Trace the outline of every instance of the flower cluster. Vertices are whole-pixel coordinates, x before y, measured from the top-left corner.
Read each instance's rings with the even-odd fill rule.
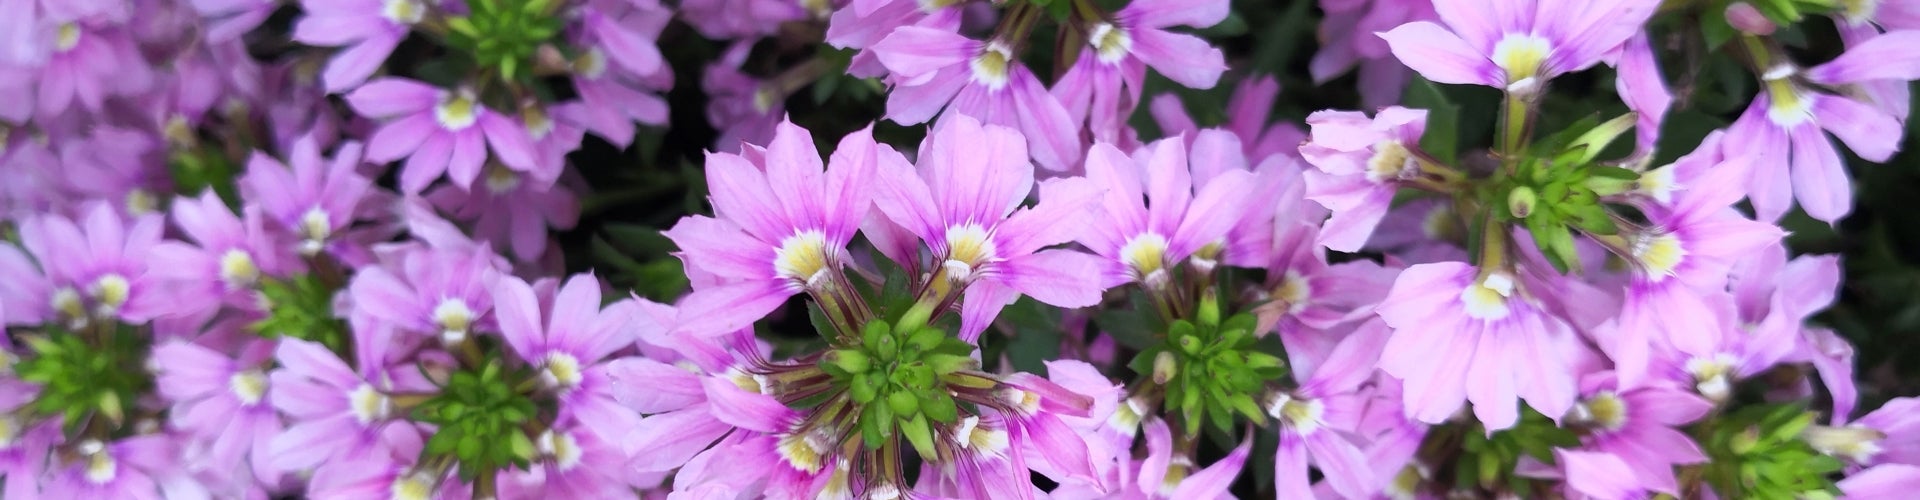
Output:
[[[1844,303],[1842,257],[1788,236],[1855,215],[1854,176],[1898,155],[1920,61],[1920,1],[1320,0],[1277,9],[1215,0],[680,0],[0,0],[0,148],[0,498],[210,498],[1401,498],[1896,497],[1920,483],[1920,403],[1894,375],[1856,373],[1857,319],[1822,313]],[[1254,25],[1282,38],[1313,24],[1323,14],[1310,58],[1235,42]],[[1313,87],[1304,98],[1282,97],[1279,83]]]

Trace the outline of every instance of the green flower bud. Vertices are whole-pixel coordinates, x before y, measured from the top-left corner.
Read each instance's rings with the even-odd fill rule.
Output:
[[[1524,219],[1532,214],[1538,201],[1536,194],[1529,186],[1516,186],[1509,193],[1507,199],[1507,206],[1512,217],[1516,219]]]

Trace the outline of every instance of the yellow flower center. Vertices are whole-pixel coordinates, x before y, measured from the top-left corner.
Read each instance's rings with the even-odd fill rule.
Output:
[[[1099,23],[1094,25],[1090,32],[1089,39],[1093,47],[1097,50],[1098,58],[1101,62],[1110,64],[1119,62],[1129,53],[1132,45],[1131,37],[1124,31],[1109,23]]]
[[[100,316],[112,316],[127,300],[130,293],[130,283],[125,277],[115,273],[109,273],[98,278],[89,290],[92,297],[97,301],[99,310],[97,311]]]
[[[520,174],[498,163],[489,163],[485,171],[484,181],[490,193],[499,195],[511,192],[519,186],[520,180]]]
[[[233,374],[229,380],[229,389],[244,406],[255,406],[264,399],[268,386],[268,379],[265,374],[257,370],[248,370]]]
[[[971,449],[983,455],[997,458],[1003,457],[1010,444],[1009,434],[1004,430],[981,427],[978,417],[969,416],[963,419],[953,428],[953,441],[963,449]]]
[[[300,249],[303,254],[309,256],[317,254],[323,247],[325,242],[331,235],[331,216],[321,207],[315,206],[304,212],[299,221],[299,233],[303,239]]]
[[[578,466],[584,453],[579,446],[576,439],[567,433],[548,430],[540,435],[536,444],[541,454],[552,459],[559,471],[566,471]]]
[[[220,275],[230,288],[244,288],[252,286],[258,279],[260,275],[260,271],[249,253],[239,249],[230,249],[222,255],[220,262]]]
[[[950,280],[961,281],[969,279],[973,273],[996,256],[996,248],[986,230],[978,224],[969,223],[949,227],[946,231],[947,257],[943,264]]]
[[[1164,272],[1165,256],[1169,243],[1167,238],[1155,233],[1149,232],[1132,237],[1120,250],[1120,259],[1133,272],[1135,279],[1144,282],[1157,273]]]
[[[435,109],[436,120],[447,130],[452,131],[464,130],[477,122],[476,104],[472,95],[465,91],[449,93]]]
[[[1484,320],[1496,320],[1505,318],[1510,312],[1507,301],[1512,296],[1514,284],[1510,276],[1503,272],[1496,272],[1487,275],[1463,290],[1461,299],[1469,316]]]
[[[1274,290],[1272,294],[1273,300],[1280,301],[1288,305],[1288,314],[1297,314],[1306,307],[1311,299],[1312,291],[1310,282],[1298,272],[1293,270],[1288,270],[1284,275],[1280,283]]]
[[[1011,49],[998,41],[989,43],[983,52],[971,61],[972,77],[974,82],[984,85],[993,90],[998,90],[1006,86],[1009,80],[1009,68],[1012,58]]]
[[[1792,72],[1792,67],[1783,67],[1769,72],[1768,76],[1778,78],[1769,78],[1767,82],[1767,93],[1769,97],[1768,118],[1777,125],[1787,129],[1812,120],[1812,100],[1807,98],[1803,91],[1791,82],[1788,78]]]
[[[349,393],[350,407],[358,421],[363,424],[369,424],[387,418],[391,411],[391,402],[387,396],[368,384],[363,384]]]
[[[1717,402],[1726,400],[1731,394],[1731,385],[1737,361],[1731,354],[1719,353],[1710,356],[1690,358],[1685,365],[1686,370],[1694,376],[1699,393]]]
[[[812,284],[817,280],[824,279],[832,259],[825,234],[818,230],[804,230],[784,239],[776,251],[775,268],[777,275],[803,283]]]
[[[1878,430],[1857,425],[1850,425],[1842,427],[1811,426],[1802,432],[1801,436],[1810,446],[1827,455],[1844,458],[1858,464],[1867,463],[1884,450],[1879,443],[1887,437],[1885,433]]]
[[[420,22],[424,17],[426,10],[425,6],[418,0],[385,0],[383,5],[382,16],[399,25],[410,25]]]
[[[577,386],[582,379],[580,363],[576,358],[568,354],[555,352],[548,355],[542,375],[542,382],[552,388],[567,389]]]
[[[1300,435],[1304,436],[1313,434],[1324,424],[1325,405],[1317,400],[1298,399],[1284,393],[1277,393],[1268,404],[1266,409],[1269,416],[1292,428]]]
[[[1537,77],[1543,63],[1552,51],[1551,43],[1545,38],[1529,34],[1508,34],[1495,44],[1492,59],[1494,63],[1506,71],[1510,91],[1517,85],[1526,86],[1529,80]]]
[[[87,316],[80,294],[71,287],[63,287],[54,291],[50,300],[52,307],[70,319],[77,320],[84,320]]]
[[[105,450],[103,445],[97,441],[87,441],[80,446],[81,451],[88,455],[85,476],[88,481],[97,484],[105,484],[114,480],[117,475],[117,461]]]
[[[419,471],[395,479],[390,488],[391,500],[427,500],[433,497],[436,489],[434,479],[424,471]]]
[[[63,53],[71,50],[77,46],[80,41],[82,36],[82,32],[76,23],[69,22],[61,25],[57,30],[55,37],[55,48],[57,52]]]
[[[604,74],[607,68],[606,56],[599,48],[595,47],[589,49],[578,56],[573,62],[573,70],[576,74],[591,80],[597,80]]]
[[[1603,391],[1575,405],[1573,411],[1575,420],[1591,423],[1607,430],[1618,430],[1625,425],[1627,417],[1627,405],[1625,401],[1612,391]]]
[[[474,317],[474,312],[463,300],[455,298],[445,298],[438,303],[433,312],[433,316],[437,325],[442,328],[441,337],[442,341],[449,344],[457,344],[466,339]]]
[[[1673,276],[1678,266],[1683,262],[1688,253],[1677,237],[1670,232],[1654,235],[1643,235],[1634,239],[1631,251],[1646,271],[1647,275],[1657,281]]]
[[[823,466],[822,461],[832,449],[832,445],[820,431],[781,434],[777,444],[777,449],[783,460],[796,470],[812,474],[818,473]]]
[[[1416,168],[1411,168],[1413,159],[1410,151],[1397,140],[1389,139],[1375,144],[1373,148],[1374,152],[1368,161],[1367,178],[1370,182],[1378,183],[1402,179],[1411,172],[1417,172]]]

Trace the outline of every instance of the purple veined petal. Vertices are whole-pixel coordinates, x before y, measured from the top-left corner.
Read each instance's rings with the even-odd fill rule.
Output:
[[[1638,316],[1637,326],[1655,326],[1655,332],[1663,333],[1657,345],[1670,345],[1682,352],[1698,355],[1710,354],[1717,348],[1720,336],[1709,332],[1720,332],[1725,325],[1720,324],[1708,303],[1691,288],[1674,284],[1637,286],[1630,291],[1624,309],[1634,312],[1623,311],[1623,315],[1633,314]]]
[[[663,57],[654,41],[640,33],[633,32],[597,13],[585,16],[586,22],[610,59],[636,74],[642,75],[651,74],[662,68]]]
[[[1177,95],[1169,93],[1155,96],[1149,104],[1149,111],[1166,136],[1183,136],[1198,129],[1196,124],[1186,111],[1183,103]]]
[[[961,64],[981,53],[982,47],[981,42],[970,39],[953,32],[916,26],[902,26],[871,47],[881,62],[894,74],[911,79],[944,68]]]
[[[961,327],[958,338],[969,343],[976,343],[980,335],[990,326],[999,312],[1019,298],[1019,292],[995,280],[979,280],[969,285],[963,293],[963,299],[961,303]]]
[[[372,134],[367,151],[367,160],[374,162],[390,162],[404,158],[418,149],[427,138],[442,129],[431,113],[417,113],[383,125]]]
[[[685,297],[680,306],[679,323],[674,329],[674,334],[687,334],[699,336],[714,336],[729,333],[749,326],[773,311],[797,292],[788,281],[781,279],[768,279],[742,282],[697,290]]]
[[[1387,41],[1396,58],[1429,80],[1440,83],[1484,85],[1505,88],[1505,78],[1485,54],[1471,46],[1459,36],[1433,23],[1421,21],[1403,25],[1379,35]]]
[[[304,44],[334,47],[347,45],[357,41],[383,35],[391,31],[390,24],[381,19],[370,16],[306,15],[295,22],[292,38]]]
[[[1332,250],[1346,252],[1359,251],[1389,210],[1394,191],[1390,189],[1368,189],[1348,208],[1342,210],[1324,201],[1329,196],[1318,196],[1312,193],[1317,187],[1327,185],[1322,180],[1330,178],[1317,172],[1309,172],[1307,176],[1309,193],[1309,198],[1334,211],[1323,227],[1317,239],[1318,243]]]
[[[776,128],[774,137],[767,147],[764,173],[775,199],[789,218],[789,223],[796,228],[823,228],[824,209],[821,205],[823,198],[832,194],[826,191],[824,167],[810,132],[784,119]]]
[[[771,244],[777,244],[787,237],[792,236],[797,228],[793,226],[791,217],[780,204],[764,172],[741,156],[721,153],[708,153],[706,163],[707,175],[711,193],[710,200],[718,217],[738,225],[754,237]]]
[[[1871,106],[1845,97],[1823,94],[1815,94],[1810,96],[1813,101],[1813,113],[1822,128],[1832,133],[1863,159],[1875,162],[1885,162],[1898,151],[1903,128],[1898,120],[1884,112]],[[1796,158],[1795,165],[1802,164]]]
[[[1306,437],[1305,444],[1315,463],[1335,491],[1348,498],[1361,498],[1373,493],[1377,487],[1377,481],[1364,455],[1357,446],[1339,433],[1322,431]]]
[[[1792,145],[1792,161],[1791,176],[1795,198],[1808,215],[1818,220],[1832,223],[1846,216],[1851,211],[1852,189],[1845,166],[1830,140],[1815,127],[1803,126],[1795,129],[1788,135]]]
[[[1519,11],[1518,2],[1509,0],[1496,0],[1492,2],[1454,1],[1443,0],[1434,2],[1433,7],[1440,20],[1471,47],[1483,51],[1490,51],[1495,43],[1514,26],[1514,13]]]
[[[1056,178],[1040,183],[1040,202],[1033,207],[1017,210],[997,226],[992,237],[999,252],[1005,255],[1023,255],[1030,254],[1044,247],[1073,240],[1076,235],[1071,231],[1091,214],[1090,208],[1099,200],[1103,190],[1082,178]]]
[[[1089,113],[1089,106],[1094,105],[1096,81],[1101,75],[1095,68],[1099,63],[1095,51],[1083,51],[1078,60],[1062,75],[1054,82],[1049,92],[1067,111],[1070,119],[1075,123],[1084,123]]]
[[[904,156],[889,155],[880,157],[881,162],[876,168],[877,189],[873,201],[877,211],[895,224],[923,240],[931,242],[944,236],[945,222],[928,185],[919,175],[914,164],[906,162]]]
[[[1642,490],[1633,481],[1635,476],[1626,463],[1616,456],[1603,453],[1558,449],[1555,454],[1567,476],[1567,484],[1570,489],[1595,498],[1629,498]]]
[[[440,130],[436,130],[424,137],[417,150],[407,157],[402,167],[400,182],[403,193],[419,193],[423,191],[446,171],[452,152],[455,135]]]
[[[1168,498],[1185,499],[1208,499],[1231,498],[1227,491],[1244,467],[1251,449],[1252,439],[1250,435],[1245,439],[1224,458],[1187,477],[1172,493]]]
[[[526,282],[516,277],[507,277],[496,282],[493,290],[494,316],[503,338],[522,359],[535,361],[546,354],[545,332],[541,325],[541,308],[533,290]]]
[[[533,141],[527,130],[520,122],[490,111],[478,113],[478,123],[484,132],[486,143],[491,147],[496,159],[510,168],[518,171],[539,173],[543,169],[559,169],[560,165],[546,166],[540,165]],[[541,174],[543,178],[558,177]]]
[[[1691,423],[1701,418],[1713,409],[1713,403],[1688,392],[1667,388],[1655,388],[1651,387],[1628,392],[1623,396],[1628,403],[1629,418],[1641,419],[1658,423],[1665,426],[1679,426]]]
[[[1658,6],[1658,0],[1606,0],[1581,4],[1585,8],[1574,12],[1546,3],[1540,3],[1535,19],[1535,33],[1550,38],[1555,44],[1541,66],[1541,72],[1546,75],[1555,75],[1583,70],[1601,61],[1606,55],[1620,48],[1625,41],[1641,31]]]
[[[842,138],[828,162],[826,177],[826,202],[821,211],[823,226],[836,241],[843,243],[850,240],[872,207],[874,176],[881,162],[906,163],[905,157],[888,146],[877,144],[872,138],[870,126]]]
[[[1022,437],[1034,447],[1044,451],[1043,458],[1056,472],[1067,476],[1056,480],[1078,479],[1093,481],[1093,469],[1088,450],[1088,445],[1081,436],[1052,414],[1043,413],[1022,419],[1017,427]]]
[[[970,81],[970,70],[963,66],[956,66],[941,69],[927,76],[926,81],[916,84],[895,86],[887,101],[887,118],[901,124],[907,125],[925,123],[939,114]]]
[[[1804,73],[1809,80],[1825,85],[1835,86],[1852,83],[1861,83],[1876,80],[1889,80],[1908,81],[1920,79],[1920,54],[1912,49],[1920,43],[1920,30],[1895,30],[1881,34],[1849,48],[1839,56],[1823,64],[1807,69]]]
[[[1480,340],[1480,332],[1459,331],[1460,324],[1454,322],[1427,334],[1427,338],[1415,340],[1413,331],[1395,331],[1383,353],[1381,369],[1404,381],[1403,410],[1408,418],[1428,423],[1439,423],[1451,418],[1467,399],[1468,371],[1473,362],[1475,347]],[[1449,330],[1455,331],[1453,335],[1444,335]]]
[[[1920,488],[1920,467],[1903,464],[1884,464],[1869,468],[1853,474],[1836,483],[1848,499],[1901,498]]]
[[[1650,43],[1643,32],[1628,39],[1621,49],[1621,54],[1616,82],[1616,91],[1639,116],[1636,126],[1636,152],[1643,154],[1653,151],[1664,118],[1672,104],[1673,97],[1662,77]]]
[[[349,90],[361,84],[380,67],[405,36],[405,31],[385,33],[364,39],[342,50],[329,60],[323,71],[322,78],[326,90],[330,93],[337,93]]]
[[[1223,129],[1211,128],[1195,132],[1189,147],[1189,164],[1191,168],[1194,185],[1205,186],[1216,177],[1230,171],[1248,171],[1249,167],[1243,142],[1235,132]]]
[[[1095,188],[1104,191],[1090,216],[1099,217],[1100,224],[1090,224],[1076,236],[1086,246],[1102,255],[1115,256],[1128,238],[1146,231],[1148,218],[1146,207],[1142,205],[1143,189],[1143,171],[1131,158],[1111,144],[1097,143],[1088,152],[1088,159],[1085,165],[1085,180]],[[1043,185],[1043,204],[1046,199]]]
[[[1822,328],[1804,328],[1802,333],[1806,349],[1812,351],[1811,362],[1833,400],[1832,425],[1841,425],[1846,423],[1856,407],[1859,392],[1856,388],[1854,374],[1854,349],[1848,342],[1830,330]]]
[[[764,279],[773,276],[775,255],[772,247],[756,239],[729,221],[700,216],[688,216],[663,234],[681,249],[679,256],[688,266],[732,280]]]
[[[1833,304],[1841,280],[1839,256],[1835,255],[1809,255],[1799,257],[1786,264],[1778,279],[1783,286],[1777,287],[1772,303],[1773,310],[1798,323]]]
[[[1188,157],[1184,142],[1174,138],[1157,141],[1135,152],[1133,156],[1135,163],[1144,165],[1146,176],[1146,193],[1148,200],[1148,230],[1170,237],[1178,230],[1185,212],[1193,201],[1193,189],[1191,173],[1187,164]],[[1169,254],[1168,258],[1178,258],[1183,256]]]
[[[1162,28],[1179,25],[1200,28],[1210,27],[1223,21],[1229,14],[1230,6],[1227,0],[1140,0],[1129,4],[1118,14],[1133,22],[1132,26],[1143,26],[1153,28]]]
[[[626,465],[630,472],[654,472],[667,471],[681,466],[734,428],[716,419],[707,405],[702,404],[679,410],[646,417],[627,435],[621,444],[623,452],[634,458]]]
[[[602,297],[598,278],[590,273],[573,275],[566,280],[555,297],[546,328],[546,340],[549,349],[562,349],[576,356],[585,354],[595,333],[594,329],[601,313]],[[585,358],[577,360],[585,363],[593,361]]]
[[[349,286],[356,311],[364,311],[381,320],[403,328],[424,330],[431,326],[426,323],[427,305],[423,304],[411,288],[382,267],[368,267],[355,274]]]
[[[609,391],[621,404],[635,411],[645,414],[663,413],[685,408],[706,401],[705,390],[698,375],[681,368],[643,357],[627,357],[608,362],[607,371],[611,384]]]
[[[1308,452],[1304,437],[1292,432],[1281,432],[1274,461],[1274,487],[1277,498],[1315,498],[1310,485],[1308,466]]]
[[[726,379],[714,377],[705,377],[701,381],[714,417],[730,425],[743,429],[766,433],[786,432],[798,416],[794,410],[768,395],[748,392]]]
[[[1060,102],[1053,97],[1033,74],[1023,66],[1009,66],[1009,86],[1012,93],[1012,105],[1021,130],[1025,135],[1035,162],[1053,171],[1065,171],[1079,163],[1082,146],[1077,133],[1079,129],[1073,122]]]
[[[1143,458],[1137,471],[1136,488],[1144,492],[1157,492],[1163,483],[1171,461],[1173,450],[1171,434],[1168,424],[1162,419],[1149,417],[1144,421],[1142,426],[1145,436],[1147,455]]]
[[[337,454],[357,445],[364,428],[357,423],[353,415],[344,413],[318,420],[303,421],[290,426],[270,441],[267,460],[275,468],[286,471],[306,470],[321,464]]]
[[[1391,333],[1383,321],[1367,321],[1350,333],[1335,346],[1330,354],[1312,372],[1304,372],[1297,375],[1307,380],[1299,391],[1315,396],[1323,397],[1351,391],[1372,376]]]
[[[1211,88],[1216,85],[1226,66],[1222,52],[1205,41],[1193,35],[1173,33],[1157,29],[1137,27],[1129,31],[1132,38],[1131,53],[1159,73],[1186,87],[1200,89]]]
[[[474,188],[487,158],[485,134],[480,130],[468,129],[448,134],[450,142],[447,171],[448,177],[454,185],[458,186],[463,190],[470,190]]]
[[[1099,266],[1097,257],[1071,250],[1044,250],[1032,254],[1011,259],[995,264],[996,279],[1007,286],[1044,303],[1065,308],[1089,307],[1099,303],[1103,291],[1097,279]]]
[[[1173,234],[1171,244],[1167,251],[1170,258],[1183,258],[1204,246],[1226,238],[1228,231],[1238,224],[1252,195],[1256,180],[1251,172],[1243,170],[1232,170],[1213,179],[1200,189]]]
[[[1528,335],[1534,332],[1518,332],[1490,324],[1481,332],[1473,356],[1474,362],[1467,367],[1466,396],[1472,403],[1473,412],[1489,433],[1509,428],[1517,423],[1519,415],[1518,404],[1520,383],[1517,379],[1513,363],[1519,362],[1520,353],[1516,344],[1522,341],[1510,334]],[[1479,321],[1467,321],[1467,328],[1474,328],[1483,322]]]
[[[345,98],[349,105],[356,113],[369,118],[379,119],[423,112],[433,109],[438,103],[441,89],[422,82],[402,78],[384,77],[370,81],[348,93]]]

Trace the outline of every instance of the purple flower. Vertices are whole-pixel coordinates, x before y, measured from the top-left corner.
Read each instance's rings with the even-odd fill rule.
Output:
[[[290,168],[272,157],[256,153],[249,158],[246,174],[239,183],[246,200],[255,204],[282,229],[295,236],[300,254],[312,256],[337,244],[336,236],[364,214],[365,199],[373,183],[355,170],[361,163],[361,144],[351,142],[340,145],[332,161],[323,161],[316,139],[310,136],[295,141],[289,158]]]
[[[443,173],[448,174],[457,187],[472,188],[488,158],[487,152],[490,146],[496,160],[517,171],[528,172],[542,179],[556,179],[561,165],[540,165],[527,128],[522,123],[486,108],[469,90],[446,91],[420,82],[397,78],[381,78],[360,87],[347,96],[348,103],[362,116],[386,121],[372,136],[367,147],[367,160],[389,163],[406,157],[400,181],[403,191],[410,194],[419,193]]]
[[[1358,250],[1384,217],[1399,187],[1422,176],[1426,163],[1417,149],[1425,127],[1426,111],[1393,106],[1382,110],[1372,120],[1357,111],[1319,111],[1309,116],[1307,121],[1312,131],[1311,140],[1299,148],[1302,156],[1317,169],[1306,172],[1307,197],[1332,211],[1332,216],[1321,229],[1319,243],[1332,250],[1349,252]]]
[[[1411,77],[1411,70],[1392,57],[1388,44],[1377,33],[1411,22],[1437,20],[1431,0],[1320,0],[1320,6],[1327,14],[1320,27],[1321,37],[1325,41],[1308,66],[1315,84],[1323,85],[1357,66],[1359,86],[1363,104],[1370,108],[1378,108],[1397,102]]]
[[[1920,467],[1901,464],[1891,464],[1871,468],[1852,474],[1836,483],[1837,487],[1850,498],[1870,499],[1875,498],[1896,498],[1910,494],[1920,487]]]
[[[1616,80],[1616,92],[1638,116],[1635,127],[1636,143],[1633,157],[1650,159],[1655,149],[1665,116],[1672,104],[1673,96],[1663,79],[1647,34],[1639,33],[1626,40],[1612,58],[1618,69]]]
[[[1228,119],[1219,127],[1237,137],[1243,153],[1247,159],[1261,164],[1274,155],[1299,156],[1299,145],[1306,140],[1306,134],[1296,124],[1285,122],[1269,123],[1271,110],[1280,90],[1278,83],[1270,76],[1258,76],[1241,81],[1232,95],[1227,107]],[[1166,136],[1180,136],[1192,141],[1197,154],[1206,131],[1200,130],[1186,111],[1178,96],[1174,94],[1160,94],[1154,98],[1148,109]]]
[[[1889,464],[1920,465],[1920,428],[1920,399],[1905,397],[1893,399],[1858,420],[1841,427],[1815,427],[1804,436],[1815,449],[1855,464],[1866,466]]]
[[[1173,268],[1207,246],[1221,247],[1228,231],[1239,221],[1246,199],[1252,191],[1254,176],[1246,170],[1228,170],[1207,180],[1204,185],[1194,186],[1185,145],[1177,139],[1159,140],[1140,150],[1131,158],[1109,144],[1096,144],[1088,154],[1086,179],[1105,189],[1099,216],[1081,233],[1078,241],[1105,259],[1100,263],[1101,288],[1110,288],[1128,283],[1140,283],[1154,290],[1167,286]],[[1219,251],[1205,258],[1217,261]]]
[[[52,120],[68,110],[76,100],[87,112],[100,113],[107,96],[136,94],[146,91],[152,82],[151,70],[125,31],[104,23],[67,20],[30,29],[28,33],[43,40],[45,51],[32,61],[13,67],[0,60],[0,80],[10,80],[15,72],[36,83],[37,118],[42,121]]]
[[[1850,97],[1813,90],[1803,82],[1832,87],[1892,80],[1906,81],[1920,78],[1920,55],[1909,49],[1920,40],[1920,31],[1902,31],[1882,35],[1853,46],[1834,60],[1803,71],[1787,62],[1766,70],[1765,89],[1730,128],[1723,145],[1728,155],[1755,153],[1761,169],[1747,179],[1747,189],[1760,220],[1777,221],[1795,200],[1813,218],[1833,223],[1851,211],[1852,190],[1841,155],[1822,131],[1832,134],[1863,159],[1874,162],[1886,162],[1898,149],[1902,128],[1899,120],[1888,112]]]
[[[1572,404],[1575,393],[1573,366],[1561,346],[1575,341],[1573,328],[1563,320],[1549,313],[1530,290],[1505,271],[1480,271],[1463,262],[1414,265],[1401,272],[1389,294],[1376,311],[1394,331],[1379,362],[1380,369],[1405,381],[1404,401],[1406,414],[1420,421],[1439,424],[1449,418],[1468,400],[1472,400],[1474,413],[1489,432],[1509,428],[1518,421],[1517,399],[1523,399],[1542,414],[1562,416]]]
[[[500,485],[500,499],[584,498],[611,498],[631,494],[633,489],[653,486],[647,482],[626,479],[633,476],[623,470],[627,457],[616,444],[604,440],[593,433],[579,430],[587,424],[577,422],[549,429],[533,440],[539,456],[529,470],[504,472]]]
[[[1295,377],[1303,382],[1297,389],[1273,393],[1265,403],[1267,412],[1279,425],[1279,442],[1275,460],[1275,488],[1279,497],[1305,498],[1314,496],[1308,485],[1309,458],[1341,497],[1356,498],[1372,494],[1378,488],[1371,468],[1352,434],[1356,430],[1367,401],[1359,392],[1360,386],[1370,378],[1390,334],[1385,325],[1379,322],[1368,322],[1340,342],[1327,357],[1310,371],[1295,370]]]
[[[271,441],[283,431],[280,417],[270,400],[270,379],[261,366],[271,352],[269,343],[256,341],[237,349],[244,355],[239,360],[202,345],[180,341],[173,341],[156,347],[153,354],[158,392],[173,404],[170,412],[171,424],[207,446],[206,465],[218,476],[235,476],[236,482],[256,481],[262,485],[276,485],[283,470],[271,465],[269,458]]]
[[[884,77],[887,70],[877,57],[872,47],[901,26],[914,26],[949,32],[959,31],[968,4],[956,2],[927,2],[896,0],[856,0],[832,13],[825,41],[834,47],[859,49],[850,62],[848,73],[859,78]]]
[[[94,203],[80,222],[54,215],[44,215],[23,221],[20,228],[22,246],[37,259],[44,273],[50,297],[30,299],[26,304],[45,304],[52,309],[29,306],[22,316],[49,320],[60,318],[72,323],[85,324],[94,319],[140,324],[168,311],[172,308],[148,272],[148,256],[160,239],[163,223],[158,215],[146,215],[126,222],[107,205]],[[45,316],[34,313],[38,308]]]
[[[177,284],[172,297],[180,310],[204,310],[225,305],[247,308],[258,307],[257,301],[251,292],[264,277],[285,277],[298,266],[290,247],[281,244],[264,229],[265,218],[257,207],[247,206],[244,218],[234,214],[216,194],[209,190],[197,198],[180,198],[172,206],[173,221],[194,244],[178,241],[164,241],[153,247],[151,257],[151,275],[160,280]]]
[[[877,169],[880,188],[873,201],[885,216],[929,247],[936,273],[930,286],[950,286],[954,294],[963,290],[961,338],[970,342],[978,337],[1002,308],[1023,294],[1058,307],[1087,307],[1100,300],[1100,261],[1087,254],[1064,249],[1040,250],[1047,246],[1068,242],[1102,192],[1090,182],[1075,178],[1052,179],[1039,184],[1041,202],[1033,207],[1015,211],[1033,188],[1033,171],[1027,162],[1025,140],[1013,129],[980,123],[963,115],[941,122],[928,137],[916,168],[902,161],[882,163]],[[918,259],[910,255],[889,255],[904,265],[917,266]]]
[[[653,40],[670,16],[637,11],[621,19],[588,9],[582,16],[578,44],[586,49],[573,62],[573,82],[582,104],[564,115],[617,146],[626,147],[634,137],[634,122],[656,125],[666,124],[669,104],[657,93],[671,87],[674,79]]]
[[[1165,28],[1182,25],[1200,28],[1211,26],[1225,19],[1229,10],[1228,1],[1139,0],[1112,14],[1111,20],[1097,20],[1086,26],[1088,47],[1083,48],[1078,59],[1054,85],[1051,92],[1066,108],[1075,123],[1087,123],[1096,141],[1116,142],[1122,130],[1128,129],[1125,122],[1140,101],[1146,70],[1149,66],[1176,82],[1190,88],[1212,88],[1226,67],[1222,53],[1197,36],[1168,32]]]
[[[706,167],[716,217],[688,216],[664,234],[683,250],[678,255],[691,270],[716,276],[720,284],[698,289],[681,302],[681,322],[675,330],[710,335],[731,332],[751,324],[780,306],[787,298],[805,291],[823,292],[851,284],[838,283],[845,249],[869,209],[873,174],[879,163],[906,164],[905,159],[887,146],[874,143],[869,129],[845,136],[824,168],[808,131],[784,122],[758,163],[737,154],[709,153]]]
[[[720,137],[714,142],[720,152],[737,153],[743,143],[764,144],[773,139],[776,127],[785,120],[785,97],[767,83],[740,70],[754,44],[742,39],[731,45],[719,60],[705,69],[702,79],[702,89],[710,98],[705,112],[708,122],[721,127]]]
[[[1680,428],[1707,415],[1713,404],[1687,392],[1667,387],[1647,386],[1622,390],[1610,374],[1603,373],[1585,380],[1582,398],[1576,403],[1567,419],[1568,424],[1591,429],[1582,439],[1582,452],[1610,455],[1621,460],[1630,473],[1602,479],[1616,488],[1630,491],[1645,490],[1673,495],[1680,494],[1673,466],[1704,463],[1708,457]],[[1570,478],[1577,475],[1577,464],[1562,463]]]
[[[274,359],[280,366],[269,374],[270,400],[273,407],[286,416],[289,426],[268,442],[270,463],[278,470],[292,472],[314,469],[371,470],[357,460],[378,459],[410,449],[416,454],[421,443],[420,432],[400,420],[390,396],[396,386],[382,382],[383,370],[364,368],[358,373],[320,344],[284,337],[276,348]],[[368,360],[363,366],[376,363]],[[345,464],[337,467],[328,464]]]
[[[407,35],[412,25],[422,21],[429,9],[428,2],[421,0],[301,0],[303,16],[294,25],[293,40],[312,45],[345,48],[327,63],[322,78],[327,93],[339,93],[354,89],[377,71],[391,53]]]
[[[1081,148],[1078,130],[1067,110],[1047,91],[1034,74],[1015,58],[1015,52],[1006,40],[979,42],[949,31],[909,26],[898,29],[872,47],[879,59],[893,75],[896,87],[889,96],[887,117],[902,124],[915,124],[929,121],[945,107],[949,115],[966,115],[984,123],[1018,128],[1032,144],[1031,153],[1039,164],[1053,171],[1065,171],[1079,162]]]
[[[1537,92],[1554,76],[1588,69],[1639,31],[1660,3],[1654,0],[1615,0],[1569,4],[1540,0],[1436,0],[1434,7],[1446,27],[1426,21],[1408,23],[1381,34],[1399,60],[1433,82],[1490,86],[1523,96]]]
[[[255,28],[269,17],[278,6],[277,0],[191,0],[191,6],[211,23],[206,36],[208,40],[214,42],[222,42],[236,39]]]
[[[782,23],[803,20],[809,17],[825,17],[830,4],[823,0],[810,0],[802,2],[787,0],[691,0],[679,2],[679,17],[689,23],[702,35],[710,39],[724,39],[747,38],[774,34]]]
[[[624,326],[623,317],[600,312],[601,297],[598,280],[591,275],[576,275],[565,282],[556,295],[537,297],[533,288],[519,278],[503,277],[494,284],[493,299],[502,337],[520,358],[539,371],[543,389],[556,395],[560,404],[557,421],[575,423],[602,442],[618,441],[639,417],[615,402],[605,360],[613,352],[633,343],[618,330]]]
[[[177,444],[164,434],[149,434],[108,443],[92,440],[81,441],[74,446],[77,455],[65,463],[53,463],[43,481],[41,495],[47,498],[112,498],[151,499],[192,497],[203,498],[207,496],[205,488],[184,474]]]
[[[352,315],[363,316],[377,324],[396,328],[403,332],[421,335],[435,336],[445,344],[456,345],[469,339],[470,335],[479,331],[495,331],[490,288],[501,273],[495,266],[495,255],[485,244],[469,249],[410,249],[403,252],[390,265],[365,267],[355,274],[349,285],[354,305]]]
[[[465,190],[452,186],[439,186],[429,191],[425,198],[455,219],[472,223],[473,236],[483,240],[504,242],[520,262],[537,262],[547,254],[549,228],[561,230],[572,229],[578,221],[580,208],[578,198],[571,189],[558,183],[542,186],[537,180],[499,166],[488,166],[478,189]]]

